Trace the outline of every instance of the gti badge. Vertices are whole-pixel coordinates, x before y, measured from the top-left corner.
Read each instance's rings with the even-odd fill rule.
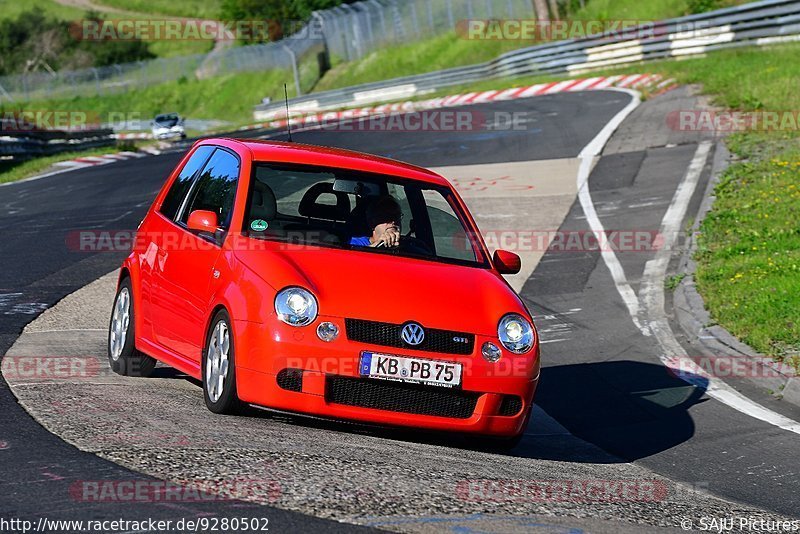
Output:
[[[403,326],[401,333],[402,340],[409,345],[415,346],[419,345],[423,342],[425,335],[423,328],[418,323],[408,323]]]

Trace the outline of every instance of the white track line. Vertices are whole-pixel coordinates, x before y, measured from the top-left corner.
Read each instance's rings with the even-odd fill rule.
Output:
[[[711,377],[691,361],[674,334],[664,311],[663,283],[673,244],[710,152],[710,142],[700,144],[687,172],[677,190],[662,222],[661,234],[665,240],[655,257],[646,264],[642,285],[642,298],[641,305],[644,309],[645,325],[640,320],[640,303],[627,280],[618,258],[610,247],[602,247],[601,257],[611,273],[617,290],[627,307],[632,320],[644,335],[655,337],[663,352],[658,356],[665,366],[674,368],[679,360],[681,372],[675,376],[684,376],[686,369],[695,369],[698,376],[709,380],[705,392],[714,399],[740,412],[790,432],[800,434],[800,424],[747,398],[721,380]],[[580,164],[577,180],[578,196],[591,229],[600,239],[603,235],[604,229],[598,216],[589,191],[588,180],[593,161],[622,122],[640,103],[640,93],[629,89],[608,88],[630,94],[633,100],[616,115],[579,154]],[[687,382],[697,386],[696,381],[688,377]]]
[[[594,159],[601,151],[614,132],[622,122],[640,103],[640,96],[638,92],[626,89],[608,88],[630,95],[632,100],[628,105],[615,115],[597,135],[580,153],[578,157],[580,162],[577,178],[578,197],[590,228],[599,241],[605,237],[605,230],[598,216],[589,191],[588,179],[591,172]],[[623,268],[611,247],[603,246],[601,250],[601,255],[613,278],[616,288],[625,304],[634,323],[643,335],[650,336],[650,331],[639,323],[639,300],[626,278]]]
[[[660,232],[664,239],[663,245],[657,252],[654,258],[646,263],[641,290],[641,306],[644,320],[663,350],[660,356],[661,361],[668,367],[674,368],[678,364],[683,376],[688,368],[694,374],[707,380],[706,394],[738,411],[788,431],[800,434],[800,424],[786,417],[764,407],[741,394],[725,382],[708,374],[693,362],[674,335],[664,310],[664,280],[675,240],[708,158],[712,144],[709,140],[700,143],[685,176],[675,193],[671,203],[662,221]]]

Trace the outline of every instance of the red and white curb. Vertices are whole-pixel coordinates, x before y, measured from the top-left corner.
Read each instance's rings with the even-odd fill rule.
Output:
[[[65,167],[71,169],[88,167],[109,164],[119,161],[145,157],[148,153],[124,151],[124,152],[92,156],[80,157],[55,163],[54,166],[61,167]],[[156,155],[161,152],[155,151]],[[154,152],[144,151],[152,154]]]
[[[121,133],[117,134],[114,134],[113,138],[122,140],[133,139],[152,139],[153,135],[150,133]]]
[[[420,101],[409,101],[370,107],[306,114],[290,118],[290,125],[312,127],[321,123],[365,117],[373,115],[409,112],[503,101],[560,93],[596,90],[611,88],[625,88],[651,91],[656,95],[678,87],[674,79],[665,79],[657,74],[633,74],[602,77],[582,78],[500,90],[493,90],[453,95]],[[278,128],[286,126],[287,122],[285,118],[242,127],[242,131],[266,128]]]

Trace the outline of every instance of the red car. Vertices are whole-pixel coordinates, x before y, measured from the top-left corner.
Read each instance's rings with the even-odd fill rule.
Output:
[[[196,143],[170,176],[139,227],[133,250],[123,263],[109,330],[109,361],[115,373],[134,376],[149,376],[158,360],[202,381],[207,408],[216,413],[232,413],[243,404],[364,422],[487,435],[513,440],[521,435],[529,418],[540,369],[538,336],[527,308],[501,275],[519,272],[520,257],[502,250],[490,255],[463,201],[446,179],[428,170],[384,158],[338,149],[274,142],[207,139]]]

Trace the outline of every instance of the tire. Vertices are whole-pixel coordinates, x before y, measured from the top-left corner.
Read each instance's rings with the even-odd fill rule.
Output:
[[[236,389],[236,376],[234,342],[229,314],[224,310],[219,310],[211,321],[202,355],[202,364],[201,368],[204,399],[209,410],[218,414],[240,414],[244,405],[239,401]]]
[[[150,377],[157,363],[155,359],[135,349],[135,313],[132,288],[130,279],[126,278],[121,281],[115,299],[110,322],[107,347],[109,363],[112,370],[119,375],[137,377]]]

